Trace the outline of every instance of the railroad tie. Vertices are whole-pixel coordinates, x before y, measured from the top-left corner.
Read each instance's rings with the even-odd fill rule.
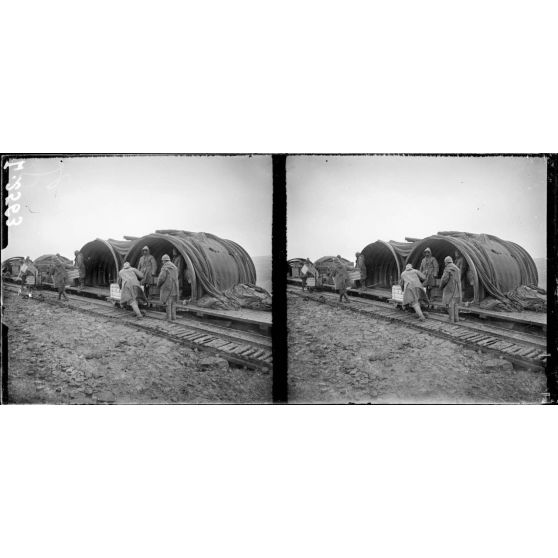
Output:
[[[226,352],[232,352],[234,348],[237,348],[239,344],[235,343],[229,342],[221,347],[220,346],[220,350]]]
[[[476,335],[468,339],[468,341],[474,343],[478,343],[481,341],[486,339],[486,334],[476,334]]]
[[[486,347],[490,347],[493,343],[498,342],[498,340],[492,337],[490,337],[488,338],[478,342],[479,345]]]
[[[536,355],[540,354],[540,350],[538,349],[534,349],[530,348],[532,349],[525,355],[527,358],[535,358],[536,356]]]
[[[184,337],[186,339],[189,341],[196,341],[205,335],[198,332],[193,332]]]
[[[215,339],[214,337],[210,335],[205,334],[195,340],[195,342],[200,344],[204,344],[207,342]]]
[[[228,342],[217,338],[213,340],[206,344],[207,347],[219,349],[220,348],[227,344],[228,344]]]
[[[255,354],[257,353],[259,349],[253,347],[249,347],[247,350],[242,353],[239,354],[245,358],[251,358],[251,359],[255,358]]]
[[[471,331],[464,331],[460,333],[458,333],[456,337],[461,340],[466,340],[469,338],[474,336],[476,334],[469,332]]]
[[[532,351],[532,348],[524,347],[517,353],[518,356],[525,357]]]
[[[189,330],[184,330],[183,328],[182,332],[176,334],[176,337],[183,339],[187,338],[193,335],[193,334],[194,333]]]
[[[523,348],[514,344],[510,347],[508,347],[504,349],[501,351],[507,354],[513,355],[520,351]]]

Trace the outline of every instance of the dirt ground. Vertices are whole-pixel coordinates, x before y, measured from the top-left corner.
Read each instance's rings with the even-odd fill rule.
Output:
[[[369,318],[350,311],[291,295],[288,297],[289,403],[321,402],[326,403],[367,402],[382,403],[540,403],[546,388],[545,372],[513,369],[507,361],[495,361],[494,356],[476,352],[459,345],[405,326]]]
[[[226,361],[159,337],[140,332],[128,326],[96,316],[19,297],[15,293],[5,292],[3,321],[8,327],[8,379],[9,403],[91,404],[112,403],[271,403],[272,374],[228,365]]]

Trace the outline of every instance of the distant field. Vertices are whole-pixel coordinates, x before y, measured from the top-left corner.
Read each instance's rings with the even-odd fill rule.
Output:
[[[272,291],[272,256],[257,256],[252,258],[255,266],[256,270],[257,277],[256,284],[271,293]]]
[[[535,258],[534,261],[537,268],[539,278],[539,282],[538,286],[542,288],[546,289],[547,285],[547,262],[546,258]]]

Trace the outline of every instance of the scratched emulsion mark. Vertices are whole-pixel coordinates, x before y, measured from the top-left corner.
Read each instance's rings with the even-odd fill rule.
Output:
[[[59,186],[62,185],[63,181],[68,182],[69,175],[63,170],[63,161],[61,159],[53,170],[49,170],[38,172],[31,172],[27,171],[22,174],[26,177],[33,177],[29,185],[32,187],[43,181],[41,179],[47,177],[48,182],[44,187],[45,189],[54,193],[54,197],[56,198],[59,192]],[[28,208],[30,212],[34,213],[36,212],[32,211]]]
[[[22,195],[20,190],[22,175],[18,173],[23,170],[24,160],[9,162],[8,160],[4,165],[4,169],[9,168],[14,171],[12,176],[5,189],[10,193],[5,199],[5,203],[8,207],[4,214],[7,218],[7,227],[19,226],[22,222],[24,218],[20,215],[16,215],[21,210],[21,204],[17,203],[20,199]],[[16,167],[13,169],[10,167]]]

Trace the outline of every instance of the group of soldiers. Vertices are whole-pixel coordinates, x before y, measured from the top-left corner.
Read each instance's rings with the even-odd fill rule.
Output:
[[[402,273],[399,283],[403,290],[403,307],[408,306],[414,309],[420,320],[425,321],[426,317],[421,308],[421,302],[429,309],[432,305],[432,289],[437,286],[437,280],[439,272],[439,265],[430,248],[425,248],[419,269],[414,269],[410,262]],[[465,271],[466,264],[462,254],[455,252],[455,263],[451,256],[446,256],[444,260],[444,270],[440,282],[440,287],[442,291],[442,303],[447,309],[450,322],[459,322],[458,304],[462,301],[462,275]],[[332,274],[336,289],[339,294],[339,302],[350,302],[346,292],[352,283],[347,268],[338,254],[334,261],[334,268]],[[360,279],[356,281],[356,287],[362,290],[366,289],[367,269],[364,255],[358,251],[355,255],[356,259],[355,268],[359,273]],[[301,269],[302,285],[302,290],[307,289],[307,281],[310,276],[317,277],[318,273],[315,267],[307,257]]]
[[[137,318],[142,319],[144,315],[139,308],[138,302],[147,305],[151,286],[155,285],[160,288],[160,301],[166,308],[167,321],[176,321],[176,308],[184,279],[190,283],[189,277],[182,258],[174,248],[173,251],[173,262],[168,254],[164,254],[161,259],[161,269],[157,277],[157,261],[150,253],[149,246],[144,246],[137,268],[131,266],[129,262],[125,262],[119,273],[118,283],[121,290],[120,303],[130,305]]]
[[[148,246],[144,246],[136,269],[129,262],[125,262],[118,274],[118,283],[121,290],[121,304],[128,304],[133,310],[136,316],[141,319],[145,314],[140,311],[138,302],[147,305],[151,287],[155,285],[160,288],[160,301],[166,308],[167,320],[172,321],[176,320],[176,308],[180,294],[184,292],[186,286],[191,289],[191,276],[182,256],[173,248],[173,260],[166,254],[161,257],[161,270],[157,276],[158,265]],[[69,283],[69,276],[68,272],[72,265],[59,254],[55,255],[52,259],[48,272],[52,276],[54,286],[58,292],[58,300],[68,301],[66,287]],[[27,294],[32,298],[32,292],[37,282],[38,269],[27,256],[21,266],[18,276],[22,283],[21,294]],[[85,287],[86,268],[83,254],[76,249],[73,268],[78,271],[78,292]]]
[[[426,248],[419,270],[415,269],[411,264],[407,264],[405,270],[401,275],[400,285],[403,289],[403,306],[408,305],[413,308],[421,321],[426,319],[421,307],[421,301],[425,301],[427,307],[431,307],[431,291],[435,287],[439,271],[438,261],[432,255],[430,248]],[[462,300],[462,290],[461,269],[454,262],[452,257],[448,255],[444,259],[444,271],[441,278],[440,285],[442,292],[442,304],[448,309],[449,321],[454,323],[459,321],[459,312],[458,305]]]

